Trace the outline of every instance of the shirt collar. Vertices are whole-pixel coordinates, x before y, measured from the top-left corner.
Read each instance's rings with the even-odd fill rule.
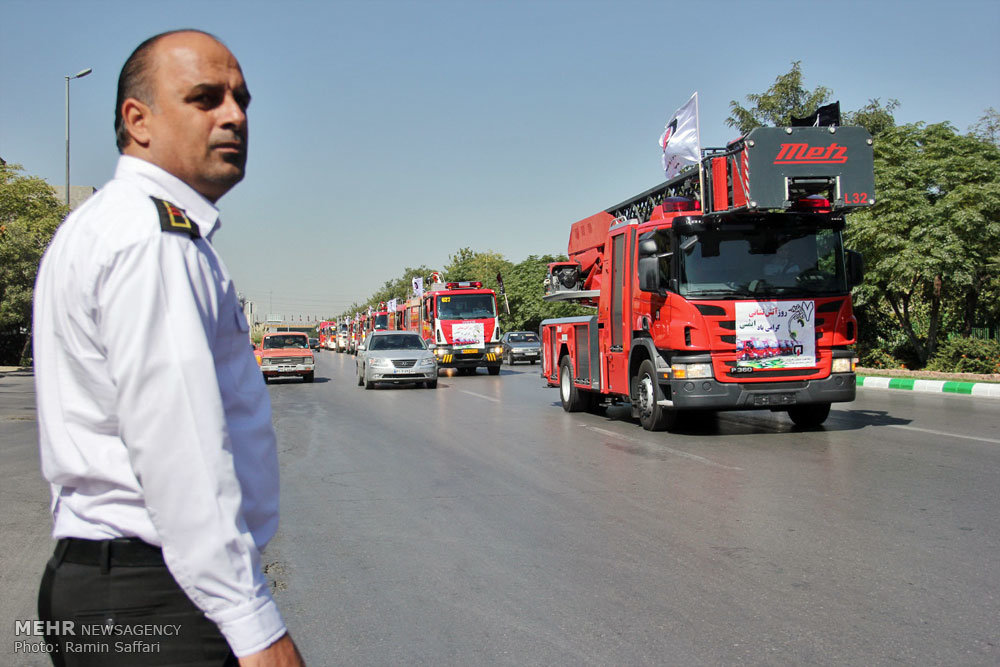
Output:
[[[189,218],[197,224],[202,237],[211,241],[212,236],[221,226],[218,209],[208,200],[180,179],[152,163],[134,156],[120,155],[114,177],[132,182],[148,193],[174,204],[185,211]]]

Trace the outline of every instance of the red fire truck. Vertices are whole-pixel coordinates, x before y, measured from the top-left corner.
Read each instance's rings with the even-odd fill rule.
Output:
[[[371,331],[387,330],[395,328],[395,314],[388,311],[386,302],[380,302],[377,309],[373,311],[369,317],[370,327]]]
[[[336,321],[322,321],[316,326],[318,335],[320,349],[327,349],[331,350],[336,349]]]
[[[543,376],[550,386],[559,386],[563,408],[571,413],[605,402],[627,402],[646,430],[671,429],[680,411],[765,409],[785,412],[800,427],[815,427],[826,420],[833,402],[854,400],[856,388],[853,345],[857,335],[850,290],[862,280],[861,256],[842,247],[845,212],[874,204],[872,141],[865,129],[853,127],[758,128],[723,148],[704,150],[698,167],[571,226],[568,262],[551,264],[545,283],[547,301],[574,300],[596,308],[596,315],[542,321]]]
[[[456,368],[460,374],[475,374],[477,367],[484,366],[490,375],[499,375],[502,362],[502,348],[499,342],[500,335],[495,291],[482,287],[482,282],[432,282],[429,289],[421,296],[409,299],[402,310],[405,329],[418,331],[434,350],[440,368]]]

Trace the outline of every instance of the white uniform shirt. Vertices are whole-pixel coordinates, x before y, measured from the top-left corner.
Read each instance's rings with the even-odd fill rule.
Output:
[[[41,263],[36,286],[34,308],[34,347],[42,468],[53,494],[54,538],[73,537],[95,540],[133,536],[162,547],[167,567],[185,592],[218,626],[238,657],[262,650],[286,630],[262,572],[260,551],[276,531],[278,520],[278,464],[269,397],[250,347],[247,323],[228,272],[209,241],[219,225],[217,208],[180,180],[148,162],[123,155],[112,180],[63,222]],[[202,237],[163,231],[152,195],[183,209]]]

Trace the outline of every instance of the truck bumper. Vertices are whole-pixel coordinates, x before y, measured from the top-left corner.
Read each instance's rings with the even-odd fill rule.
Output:
[[[502,362],[502,348],[496,344],[492,344],[484,348],[476,348],[471,351],[461,349],[457,350],[441,347],[435,348],[435,357],[437,358],[439,367],[446,368],[474,368],[482,366],[500,366]]]
[[[757,383],[722,383],[712,379],[677,379],[659,383],[665,398],[661,403],[679,409],[738,410],[757,409],[783,410],[790,406],[854,401],[856,394],[856,373],[837,373],[823,379],[816,380]]]

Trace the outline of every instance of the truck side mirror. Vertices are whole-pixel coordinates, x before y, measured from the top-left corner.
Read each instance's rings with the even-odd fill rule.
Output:
[[[859,285],[863,281],[864,271],[864,258],[859,252],[852,250],[847,250],[847,276],[849,289]]]
[[[658,259],[654,256],[640,257],[638,261],[639,289],[644,292],[660,293]]]

